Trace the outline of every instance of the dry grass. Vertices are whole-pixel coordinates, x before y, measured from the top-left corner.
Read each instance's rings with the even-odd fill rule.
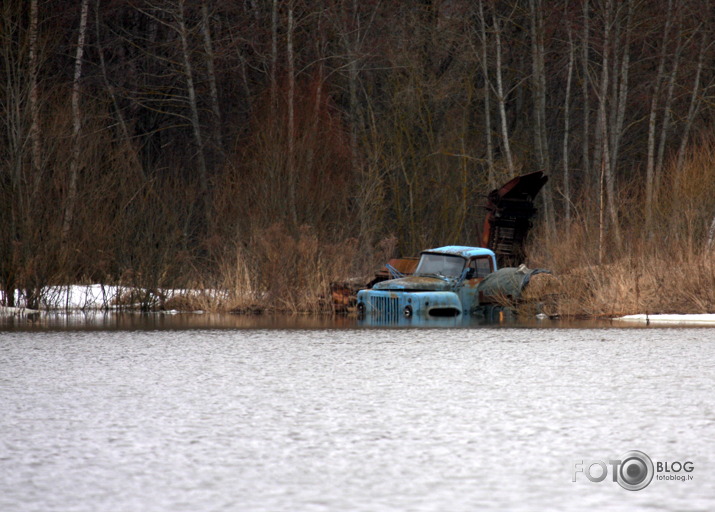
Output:
[[[330,282],[343,280],[351,275],[352,265],[356,258],[356,240],[351,238],[338,242],[322,241],[315,230],[307,225],[292,231],[283,224],[277,223],[266,228],[254,230],[252,243],[246,247],[236,244],[220,260],[216,274],[217,288],[223,291],[212,304],[207,304],[207,310],[247,313],[266,311],[277,311],[293,313],[319,313],[332,311],[330,300]]]
[[[572,225],[558,230],[558,237],[537,236],[532,246],[530,266],[552,269],[562,282],[557,306],[561,315],[578,316],[614,316],[639,313],[715,313],[715,247],[708,239],[708,231],[715,213],[715,182],[712,178],[712,163],[715,159],[715,140],[707,139],[694,146],[680,170],[671,165],[659,186],[652,230],[646,229],[642,214],[642,203],[633,193],[641,182],[625,187],[621,211],[623,241],[619,248],[608,232],[603,249],[599,248],[597,215],[586,201]]]
[[[667,255],[643,253],[636,257],[622,259],[606,265],[579,267],[561,274],[562,292],[558,302],[559,314],[573,316],[615,316],[640,313],[710,313],[715,311],[715,264],[709,251],[692,254],[680,254],[674,251]]]
[[[562,281],[552,274],[544,273],[539,273],[531,276],[528,286],[525,288],[520,301],[516,308],[519,316],[532,317],[537,313],[541,313],[551,316],[555,316],[559,314],[559,302],[563,294],[563,288]]]

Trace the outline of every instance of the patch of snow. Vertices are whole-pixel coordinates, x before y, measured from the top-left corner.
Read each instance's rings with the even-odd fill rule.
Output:
[[[10,307],[0,306],[0,316],[11,316],[24,317],[30,315],[35,315],[40,313],[39,310],[35,310],[22,307]]]
[[[49,311],[54,310],[74,311],[81,310],[100,310],[139,309],[141,304],[130,304],[126,301],[131,297],[136,301],[138,296],[155,306],[159,306],[161,299],[158,295],[145,289],[104,285],[100,284],[85,285],[51,286],[43,288],[40,295],[39,304],[40,309]],[[161,289],[158,293],[165,299],[181,296],[200,297],[217,300],[226,297],[228,292],[216,290],[168,289]],[[18,308],[26,308],[28,298],[19,291],[15,291],[15,302]],[[0,303],[5,299],[0,291]]]
[[[622,317],[614,318],[616,320],[631,322],[637,322],[647,324],[670,325],[706,325],[715,326],[715,314],[659,314],[655,315],[638,314],[634,315],[627,315]]]
[[[91,285],[84,285],[58,286],[48,287],[43,290],[41,302],[43,309],[108,309],[116,307],[116,300],[120,293],[120,288],[115,286],[107,286],[99,284],[93,284]]]

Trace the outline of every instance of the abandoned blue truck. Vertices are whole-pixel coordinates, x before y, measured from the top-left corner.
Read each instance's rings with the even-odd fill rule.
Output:
[[[371,288],[360,290],[357,295],[357,308],[358,318],[365,321],[365,325],[467,325],[470,318],[477,318],[487,323],[514,319],[517,311],[529,315],[536,314],[540,317],[557,317],[558,282],[547,269],[530,269],[525,266],[497,268],[497,258],[492,250],[480,247],[448,246],[423,251],[417,265],[406,275],[402,275],[389,264],[385,267],[394,278],[374,281]],[[404,268],[409,259],[393,260]]]
[[[422,317],[457,317],[461,315],[470,315],[479,305],[479,284],[489,275],[497,271],[496,257],[493,251],[484,248],[459,246],[448,246],[423,251],[418,264],[413,274],[376,283],[373,288],[358,291],[357,302],[358,316],[376,318],[386,321],[397,321],[403,318]]]

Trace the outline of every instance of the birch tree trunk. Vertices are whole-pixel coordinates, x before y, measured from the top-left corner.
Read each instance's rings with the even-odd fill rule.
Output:
[[[540,138],[540,150],[542,157],[544,171],[549,175],[551,171],[550,165],[550,154],[547,134],[546,111],[546,99],[547,89],[546,84],[545,57],[545,50],[544,39],[545,35],[543,11],[544,9],[542,0],[536,0],[536,13],[537,27],[536,36],[537,58],[538,108],[540,112],[539,119],[541,123]],[[548,181],[545,187],[547,194],[547,203],[551,203],[551,189]]]
[[[492,136],[491,109],[490,107],[491,103],[490,95],[491,89],[491,83],[489,71],[487,47],[488,41],[486,27],[487,23],[484,13],[483,0],[478,0],[481,47],[480,57],[482,72],[484,80],[484,100],[485,132],[487,148],[488,184],[491,190],[496,187],[496,181],[494,175],[494,152]]]
[[[356,33],[354,41],[349,34],[345,34],[348,57],[348,85],[350,118],[350,141],[353,169],[357,169],[358,141],[358,112],[359,108],[358,97],[358,78],[357,35]],[[357,14],[354,10],[352,15],[357,16]],[[353,9],[357,8],[354,4]]]
[[[357,216],[359,220],[359,245],[365,253],[370,253],[377,235],[380,215],[384,207],[384,177],[381,173],[380,159],[384,158],[382,151],[385,142],[379,133],[376,117],[368,95],[364,97],[365,102],[361,105],[360,88],[361,81],[362,51],[361,46],[381,5],[376,2],[366,27],[361,24],[360,2],[356,0],[341,2],[337,13],[339,18],[332,23],[338,27],[343,53],[347,59],[344,67],[347,72],[350,163],[357,182]],[[365,134],[363,146],[359,144],[360,134]],[[324,43],[329,44],[329,37]],[[324,71],[321,64],[320,72]]]
[[[663,80],[669,34],[672,23],[672,18],[673,0],[669,0],[668,5],[666,23],[662,41],[662,47],[656,76],[653,87],[649,117],[648,128],[647,151],[646,184],[646,193],[645,216],[646,230],[650,233],[652,229],[652,214],[654,194],[655,154],[655,144],[657,113],[657,107],[661,89],[661,85]]]
[[[271,98],[271,107],[273,110],[273,115],[275,118],[277,99],[277,76],[278,54],[278,0],[272,0],[271,17],[271,53],[270,76]]]
[[[201,28],[206,56],[206,62],[208,75],[211,104],[214,120],[214,140],[222,156],[225,150],[223,142],[222,132],[221,117],[218,95],[218,91],[214,65],[215,59],[210,28],[210,21],[207,4],[204,2],[201,7],[202,17]]]
[[[589,95],[590,91],[589,64],[589,47],[590,43],[589,12],[589,0],[583,0],[582,6],[583,20],[582,45],[581,47],[582,65],[582,80],[583,118],[582,149],[583,171],[585,179],[590,179],[590,148],[589,144],[590,124],[590,106]],[[595,172],[599,172],[598,168]],[[589,183],[593,183],[594,180]]]
[[[533,125],[534,145],[538,159],[538,166],[543,169],[544,165],[544,155],[541,134],[543,127],[541,104],[541,83],[539,57],[538,32],[538,10],[541,6],[535,4],[535,0],[529,0],[530,16],[531,55],[532,63],[532,72],[531,77],[533,96],[533,107],[534,121]]]
[[[596,91],[598,104],[596,114],[596,128],[594,134],[593,165],[594,172],[600,172],[599,187],[603,187],[605,183],[606,170],[603,166],[604,149],[603,142],[603,138],[607,128],[602,122],[601,109],[605,111],[607,99],[609,79],[609,52],[608,43],[609,45],[611,23],[610,16],[610,0],[605,0],[603,7],[604,26],[603,31],[604,41],[603,45],[601,67],[601,76]],[[606,198],[603,193],[601,197]],[[605,199],[601,202],[605,203]]]
[[[682,30],[678,31],[676,50],[673,67],[669,76],[665,103],[664,106],[660,137],[658,145],[658,149],[655,166],[654,179],[654,186],[659,186],[661,179],[668,131],[672,117],[672,108],[675,84],[676,78],[678,73],[682,49]]]
[[[603,180],[605,184],[608,216],[616,245],[620,249],[620,233],[618,215],[615,200],[615,177],[611,167],[609,147],[608,125],[606,112],[609,81],[609,72],[612,44],[612,33],[611,28],[613,13],[613,0],[606,0],[605,5],[604,36],[604,42],[601,80],[599,88],[599,103],[597,129],[597,134],[599,145],[599,151],[593,161],[598,162],[602,169]]]
[[[288,121],[287,125],[288,161],[288,203],[290,216],[294,224],[298,224],[296,200],[296,185],[297,179],[295,165],[295,142],[294,138],[295,134],[295,71],[293,42],[294,22],[294,12],[293,1],[291,1],[288,8],[288,19],[287,26],[286,43],[288,86]]]
[[[33,180],[38,181],[41,165],[41,149],[39,121],[38,83],[38,59],[37,54],[38,50],[37,46],[38,30],[38,0],[30,0],[30,7],[29,48],[29,66],[30,82],[29,105],[31,118],[30,135],[32,147],[32,163],[34,174]]]
[[[701,101],[700,97],[701,77],[704,62],[706,49],[708,46],[708,38],[705,31],[703,30],[697,65],[690,101],[688,112],[677,156],[675,175],[676,191],[683,165],[690,132]]]
[[[599,212],[598,231],[599,235],[598,250],[598,264],[600,265],[604,263],[605,248],[605,188],[604,184],[605,178],[605,160],[601,160],[601,169],[598,182],[599,200]]]
[[[315,36],[315,50],[317,71],[312,116],[310,124],[310,130],[304,130],[309,133],[304,133],[302,138],[306,141],[306,134],[310,149],[305,156],[305,162],[304,169],[311,173],[317,170],[320,181],[323,181],[323,167],[319,166],[314,170],[315,152],[313,149],[320,144],[321,130],[321,113],[323,97],[323,83],[325,79],[324,66],[323,59],[325,54],[324,49],[325,44],[322,26],[323,12],[317,12],[317,28]],[[351,155],[354,170],[355,157]]]
[[[575,47],[570,28],[568,28],[569,58],[568,62],[566,86],[564,105],[564,131],[562,151],[563,176],[564,213],[567,226],[571,224],[571,202],[570,181],[569,158],[570,113],[570,107],[572,80],[575,56]]]
[[[191,115],[191,123],[197,154],[197,159],[199,168],[200,188],[205,218],[208,220],[208,173],[204,151],[204,147],[194,80],[193,70],[190,58],[190,53],[188,41],[188,32],[184,12],[184,0],[179,0],[177,13],[178,31],[182,48],[182,55]]]
[[[607,117],[609,141],[609,154],[613,172],[617,164],[612,161],[613,149],[615,146],[615,140],[618,136],[615,126],[618,112],[620,84],[620,64],[623,58],[619,51],[621,44],[621,37],[623,30],[623,25],[621,21],[621,8],[617,5],[615,9],[613,23],[612,38],[611,71],[610,87],[611,91],[607,107]]]
[[[534,90],[534,109],[536,122],[535,137],[535,143],[539,160],[539,166],[546,174],[550,174],[550,160],[546,121],[546,82],[544,58],[544,36],[543,5],[541,0],[529,0],[532,21],[531,25],[532,47],[532,79]],[[553,200],[551,190],[551,184],[547,182],[542,192],[544,208],[544,217],[549,234],[553,229],[555,222],[553,208]]]
[[[626,16],[623,52],[618,80],[614,79],[614,83],[618,83],[617,93],[614,99],[615,113],[612,117],[611,132],[611,149],[610,153],[611,171],[615,176],[618,166],[618,157],[625,119],[625,115],[627,104],[627,99],[629,84],[630,60],[630,48],[632,28],[631,24],[633,8],[633,0],[627,0],[627,4],[628,10]],[[614,68],[618,72],[618,67]]]
[[[501,122],[501,127],[502,141],[510,178],[514,176],[514,167],[509,140],[507,120],[505,106],[506,99],[505,97],[502,76],[502,49],[500,28],[496,13],[494,11],[492,14],[496,48],[496,64],[497,98]]]
[[[81,7],[79,31],[75,59],[71,100],[72,118],[72,147],[70,161],[70,173],[68,191],[62,230],[62,242],[67,243],[72,225],[77,201],[77,184],[79,169],[81,123],[80,98],[80,84],[82,73],[82,63],[86,33],[88,10],[88,0],[82,0]]]

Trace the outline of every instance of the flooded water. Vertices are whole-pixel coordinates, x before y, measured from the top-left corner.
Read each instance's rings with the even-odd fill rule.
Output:
[[[715,511],[715,329],[530,328],[480,327],[464,329],[367,329],[330,325],[291,325],[269,330],[257,325],[179,325],[199,321],[200,314],[177,322],[94,325],[84,331],[75,324],[5,326],[0,335],[0,511],[461,511],[606,510]],[[628,491],[612,480],[612,462],[632,449],[649,455],[656,467],[652,483],[640,491]],[[602,482],[591,482],[579,468],[598,480],[601,460],[609,472]],[[656,470],[666,462],[670,472]]]

